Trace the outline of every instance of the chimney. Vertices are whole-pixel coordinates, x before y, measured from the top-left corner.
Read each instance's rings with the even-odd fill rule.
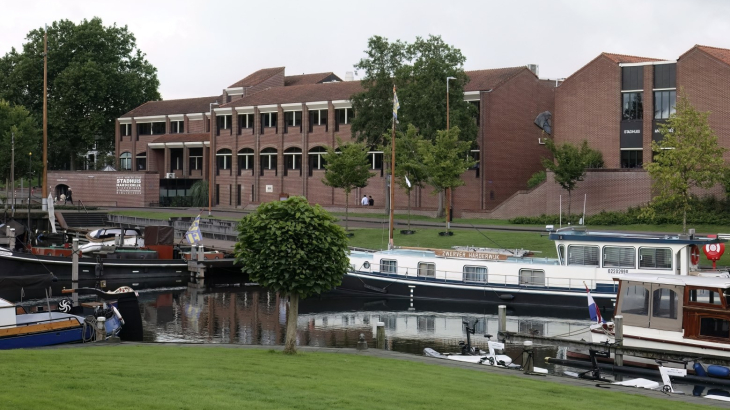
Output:
[[[345,74],[345,81],[354,81],[354,73],[351,71],[347,71]]]
[[[527,68],[531,71],[537,76],[539,77],[539,65],[535,64],[527,64]]]

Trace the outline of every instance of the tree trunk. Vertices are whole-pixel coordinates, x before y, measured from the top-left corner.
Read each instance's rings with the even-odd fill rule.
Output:
[[[75,171],[76,170],[75,155],[71,154],[70,157],[70,169],[71,171]]]
[[[446,220],[445,224],[447,235],[449,231],[449,221],[451,209],[450,210],[451,200],[451,188],[447,188],[447,196],[445,202],[445,211],[446,209],[445,216],[445,220]]]
[[[685,233],[687,232],[686,227],[686,219],[688,204],[688,199],[686,193],[683,198],[683,231],[681,232]]]
[[[289,300],[287,314],[287,322],[284,353],[287,354],[297,354],[296,348],[297,328],[298,313],[299,295],[295,293],[291,293],[289,296]]]
[[[444,216],[444,192],[440,191],[438,195],[438,204],[437,217],[439,218]]]
[[[568,190],[569,199],[567,217],[568,223],[570,226],[571,222],[571,203],[572,199],[571,194],[571,190]]]
[[[349,194],[350,193],[346,192],[346,223],[345,230],[348,231],[349,213]]]

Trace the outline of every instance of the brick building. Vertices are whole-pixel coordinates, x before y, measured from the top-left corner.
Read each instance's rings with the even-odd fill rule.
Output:
[[[351,138],[350,122],[355,114],[349,101],[352,95],[363,90],[358,81],[343,81],[332,72],[287,76],[284,67],[262,69],[224,89],[219,96],[148,102],[117,119],[116,151],[117,168],[131,174],[154,172],[159,174],[160,202],[174,204],[175,197],[184,196],[195,180],[206,179],[212,181],[214,207],[241,208],[280,198],[280,193],[305,196],[312,202],[328,206],[345,206],[344,192],[325,186],[321,181],[324,171],[321,158],[327,146],[334,146],[338,137],[344,140]],[[532,123],[539,112],[553,110],[554,82],[540,80],[527,66],[466,72],[470,78],[465,87],[464,99],[478,106],[478,140],[479,149],[471,153],[481,164],[463,175],[466,185],[454,191],[455,216],[464,211],[479,212],[493,208],[519,190],[524,189],[530,176],[541,168],[540,158],[549,154],[540,141],[542,131]],[[371,178],[367,187],[352,194],[350,206],[358,205],[363,192],[373,196],[378,206],[385,203],[386,188],[382,152],[370,151],[371,165],[376,176]],[[414,207],[424,210],[436,210],[438,200],[429,189],[416,189],[412,197]],[[405,208],[407,203],[405,193],[396,193],[396,209]]]

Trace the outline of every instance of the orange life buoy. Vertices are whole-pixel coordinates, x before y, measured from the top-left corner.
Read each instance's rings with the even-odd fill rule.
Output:
[[[699,262],[700,253],[697,245],[691,245],[690,248],[690,255],[691,263],[696,266]]]

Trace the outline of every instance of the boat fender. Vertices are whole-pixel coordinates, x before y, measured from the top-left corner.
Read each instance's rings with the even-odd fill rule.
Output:
[[[115,306],[112,306],[112,311],[113,309],[114,314],[122,325],[124,325],[124,321],[121,314]]]
[[[730,376],[730,369],[726,367],[717,365],[710,365],[707,369],[707,374],[712,377],[717,377],[724,378]]]
[[[514,295],[510,294],[503,294],[499,295],[499,297],[500,299],[509,301],[514,299]]]
[[[706,371],[701,363],[695,362],[693,366],[695,373],[698,377],[706,377],[708,376]]]

